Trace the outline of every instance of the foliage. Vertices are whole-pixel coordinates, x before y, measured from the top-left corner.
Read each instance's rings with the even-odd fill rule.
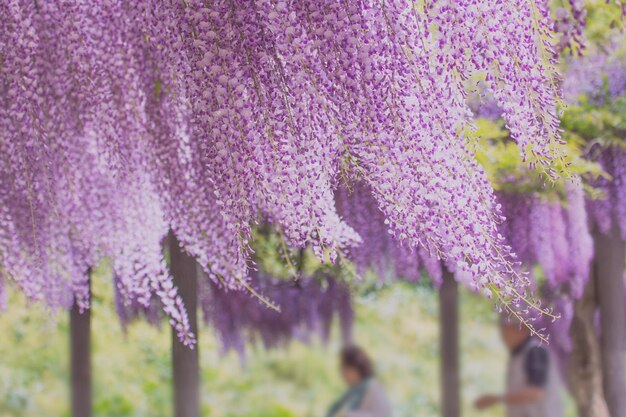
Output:
[[[626,178],[626,148],[624,138],[626,131],[625,114],[626,106],[626,52],[623,33],[612,38],[608,44],[598,46],[586,56],[570,62],[564,82],[564,93],[572,105],[564,116],[563,125],[570,137],[584,144],[586,158],[599,164],[606,174],[594,178],[592,184],[599,194],[588,205],[590,223],[605,234],[613,227],[618,227],[623,237],[626,237],[626,198],[625,194]]]
[[[586,147],[590,148],[594,143],[604,147],[613,146],[626,147],[626,97],[622,95],[612,100],[606,83],[603,84],[601,95],[602,99],[600,103],[586,96],[580,97],[577,103],[569,106],[563,117],[562,124],[568,139],[579,143],[583,142]]]
[[[618,33],[624,31],[624,10],[626,4],[622,1],[591,0],[585,0],[587,15],[585,31],[585,37],[590,45],[605,45]]]
[[[531,169],[524,163],[509,136],[508,130],[501,119],[478,118],[476,122],[476,134],[480,140],[477,144],[477,158],[486,171],[488,177],[496,190],[508,193],[533,194],[540,194],[564,199],[567,186],[573,182],[582,180],[589,193],[593,192],[592,188],[587,184],[591,179],[603,174],[601,166],[583,157],[586,143],[575,137],[570,135],[568,130],[564,133],[566,140],[567,155],[553,168],[562,174],[567,172],[568,176],[559,176],[556,180],[543,176],[538,171]]]

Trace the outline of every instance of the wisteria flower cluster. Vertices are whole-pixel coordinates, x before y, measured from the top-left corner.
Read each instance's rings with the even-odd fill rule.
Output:
[[[499,193],[498,199],[501,203],[503,213],[507,220],[501,224],[502,234],[517,256],[517,259],[526,269],[538,264],[542,269],[548,284],[553,287],[566,286],[572,298],[579,298],[589,277],[590,267],[593,256],[593,242],[587,222],[587,216],[584,193],[580,185],[571,184],[568,188],[567,199],[564,203],[552,201],[547,196]]]
[[[519,268],[529,273],[533,279],[534,292],[551,311],[551,317],[547,315],[530,317],[536,327],[540,327],[542,335],[551,340],[555,349],[561,352],[567,352],[570,348],[569,331],[571,324],[574,301],[581,297],[589,279],[594,252],[594,246],[589,226],[585,194],[580,183],[567,184],[565,201],[560,201],[556,193],[531,193],[499,192],[498,197],[506,220],[502,223],[500,229],[507,243],[516,254]],[[545,281],[537,280],[536,267],[540,267],[541,271],[540,275]]]
[[[569,59],[567,63],[567,69],[564,74],[563,87],[564,98],[572,105],[579,104],[582,97],[593,104],[600,106],[606,105],[611,101],[620,98],[626,90],[626,77],[625,73],[626,61],[623,50],[624,36],[622,35],[615,38],[600,50],[595,50],[583,57]]]
[[[624,38],[622,34],[604,49],[595,51],[584,57],[571,61],[568,67],[564,84],[564,91],[568,100],[572,105],[564,120],[564,126],[587,142],[587,158],[601,165],[606,175],[598,176],[592,184],[602,195],[598,198],[589,200],[587,207],[592,224],[603,233],[608,233],[612,227],[617,227],[626,240],[626,145],[623,134],[623,127],[626,116],[626,55],[623,49]]]
[[[295,282],[273,278],[262,272],[253,271],[250,275],[251,284],[265,297],[275,302],[275,308],[269,308],[256,297],[241,291],[233,292],[210,281],[202,281],[200,295],[200,304],[206,324],[215,330],[224,351],[233,350],[245,359],[245,348],[248,343],[259,343],[268,349],[282,346],[293,340],[300,340],[306,342],[315,334],[319,335],[323,341],[328,341],[332,324],[336,318],[340,327],[343,343],[350,343],[353,319],[353,311],[349,288],[336,279],[321,272],[309,277],[303,277]]]
[[[365,184],[361,182],[353,185],[349,188],[345,186],[340,187],[335,194],[338,211],[343,219],[362,237],[362,243],[346,253],[348,259],[355,264],[357,275],[364,275],[368,270],[372,271],[381,279],[400,279],[412,282],[420,281],[422,270],[437,285],[441,284],[442,274],[441,261],[436,255],[434,251],[430,252],[428,248],[421,247],[414,249],[402,244],[395,239],[390,233],[383,214],[379,208],[371,189]]]
[[[547,40],[554,25],[543,2],[478,0],[413,2],[409,0],[336,2],[332,0],[271,0],[51,2],[9,0],[0,4],[0,250],[3,279],[14,278],[30,297],[66,307],[75,298],[84,308],[86,271],[105,255],[114,259],[122,296],[147,303],[149,293],[158,294],[181,334],[188,334],[185,314],[160,254],[161,240],[170,229],[213,279],[220,277],[227,287],[236,288],[249,278],[251,228],[260,218],[269,219],[293,247],[311,247],[320,257],[354,247],[361,238],[336,212],[334,192],[342,182],[366,182],[392,236],[407,247],[425,249],[467,272],[480,290],[512,296],[521,285],[497,234],[498,211],[493,191],[462,135],[473,117],[465,101],[466,86],[481,76],[496,100],[520,150],[532,164],[549,165],[559,138],[553,53]]]
[[[557,8],[555,19],[555,28],[560,36],[556,48],[557,51],[562,51],[568,48],[572,53],[576,52],[577,55],[581,55],[585,46],[584,29],[586,25],[586,18],[587,12],[584,0],[569,0],[565,6]]]
[[[542,337],[551,339],[557,350],[564,352],[570,348],[569,332],[575,300],[581,297],[589,279],[594,250],[588,212],[589,182],[603,171],[598,165],[585,160],[586,152],[580,142],[575,140],[568,144],[569,157],[576,165],[570,172],[571,176],[548,184],[525,166],[513,151],[507,129],[502,126],[500,109],[489,95],[483,93],[482,97],[476,96],[471,97],[470,104],[477,118],[477,125],[484,138],[482,145],[488,149],[479,156],[481,163],[485,164],[497,190],[497,197],[504,220],[499,227],[499,231],[515,256],[520,273],[529,274],[534,295],[551,314],[537,315],[537,311],[530,311],[529,319]]]

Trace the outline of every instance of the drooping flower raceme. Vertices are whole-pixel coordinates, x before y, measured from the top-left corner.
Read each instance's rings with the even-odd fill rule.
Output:
[[[604,194],[599,198],[590,200],[588,204],[590,219],[600,232],[607,233],[612,227],[617,226],[626,240],[626,144],[620,127],[623,122],[623,104],[626,99],[626,59],[623,52],[624,37],[621,35],[616,38],[603,50],[595,51],[584,57],[571,61],[565,74],[564,87],[565,96],[575,109],[584,115],[588,114],[596,118],[587,124],[582,120],[566,121],[571,123],[570,129],[588,142],[587,158],[598,163],[609,176],[602,176],[596,179],[592,185]]]
[[[568,184],[567,199],[564,203],[551,201],[547,196],[499,193],[498,199],[502,204],[502,208],[506,221],[500,226],[506,241],[517,255],[517,259],[527,270],[537,264],[541,267],[548,283],[552,288],[565,287],[568,294],[574,298],[579,298],[589,277],[591,263],[593,256],[593,244],[587,221],[584,193],[581,186],[576,184]]]
[[[1,76],[3,105],[0,114],[2,137],[0,141],[0,186],[2,275],[14,279],[30,299],[45,300],[51,307],[69,307],[75,301],[81,309],[89,307],[87,287],[88,272],[104,256],[110,257],[119,279],[119,288],[124,298],[146,304],[153,294],[158,295],[175,328],[188,343],[192,341],[184,308],[167,270],[161,251],[161,241],[167,229],[154,184],[141,165],[132,170],[119,170],[124,152],[111,153],[125,137],[129,143],[141,141],[144,105],[139,96],[130,97],[138,88],[119,89],[120,85],[106,84],[115,78],[100,76],[100,65],[110,65],[109,71],[120,71],[132,78],[124,87],[135,86],[133,72],[123,70],[124,58],[117,63],[101,61],[107,53],[96,46],[114,47],[101,39],[105,26],[91,26],[95,18],[92,9],[84,5],[28,4],[9,2],[1,6],[3,31]]]
[[[338,211],[343,219],[358,233],[362,240],[361,244],[351,249],[347,254],[348,259],[355,263],[357,274],[362,274],[369,269],[381,278],[401,279],[416,283],[420,278],[422,269],[436,285],[440,284],[442,275],[441,262],[432,251],[430,254],[427,248],[413,249],[398,241],[392,236],[370,188],[365,184],[360,182],[346,186],[342,186],[337,190],[335,195]]]
[[[571,52],[577,51],[577,54],[580,55],[585,46],[584,31],[586,24],[586,19],[587,13],[584,0],[569,0],[565,6],[557,8],[555,19],[555,28],[559,35],[558,42],[556,46],[556,51],[562,51],[569,48]]]
[[[311,246],[320,257],[356,246],[361,238],[338,216],[333,194],[342,182],[365,182],[393,237],[408,248],[424,248],[470,275],[476,287],[486,293],[517,297],[523,286],[497,233],[498,210],[493,191],[462,135],[473,118],[465,102],[465,86],[480,73],[500,106],[514,138],[531,163],[549,164],[558,136],[552,56],[544,42],[553,25],[541,3],[437,0],[421,6],[409,0],[336,3],[330,0],[158,1],[43,4],[12,0],[0,5],[0,93],[5,104],[0,110],[2,190],[0,239],[4,270],[31,296],[59,305],[79,296],[86,269],[108,252],[116,252],[120,263],[139,258],[151,267],[133,269],[120,264],[120,281],[129,297],[146,300],[145,291],[159,291],[175,322],[185,324],[158,251],[158,239],[170,228],[213,278],[221,277],[228,287],[239,287],[249,274],[251,224],[262,218],[270,219],[292,247]],[[135,239],[149,239],[150,257],[145,254]],[[75,209],[82,199],[89,200],[93,210]],[[143,217],[144,204],[149,204],[151,215]],[[47,272],[28,274],[35,266]]]
[[[551,320],[547,317],[540,317],[536,324],[553,343],[553,348],[562,353],[568,352],[571,347],[569,332],[573,316],[574,301],[582,296],[585,287],[589,279],[594,250],[592,237],[589,228],[584,195],[581,185],[572,184],[567,187],[567,201],[563,203],[549,200],[546,196],[517,194],[499,194],[506,220],[500,227],[507,242],[518,256],[521,268],[531,271],[535,265],[540,266],[546,279],[546,285],[535,287],[545,305],[549,305],[554,314],[558,316],[558,320]]]
[[[275,304],[278,309],[272,309],[261,303],[259,299],[241,291],[230,291],[209,281],[202,281],[200,293],[200,303],[206,323],[215,330],[224,350],[234,350],[244,357],[246,342],[259,342],[266,348],[274,348],[285,344],[295,339],[305,341],[317,332],[325,342],[329,337],[333,319],[338,319],[344,343],[350,343],[353,317],[353,312],[349,289],[334,278],[320,273],[313,277],[306,277],[294,282],[276,279],[259,272],[252,272],[250,283]]]

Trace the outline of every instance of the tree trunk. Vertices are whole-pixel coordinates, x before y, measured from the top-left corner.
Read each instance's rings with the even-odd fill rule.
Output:
[[[74,417],[90,417],[92,414],[92,392],[91,369],[90,357],[91,349],[90,343],[91,309],[87,309],[81,313],[79,308],[75,302],[70,312],[70,343],[71,379],[70,383],[71,393],[71,415]]]
[[[573,318],[570,330],[572,345],[572,351],[568,359],[568,380],[570,391],[577,405],[578,417],[609,417],[608,408],[604,396],[600,352],[600,347],[597,339],[594,319],[597,306],[596,297],[596,283],[597,279],[593,271],[581,299],[575,301]]]
[[[626,329],[624,325],[625,309],[624,274],[626,248],[617,228],[613,228],[608,235],[596,233],[594,237],[595,245],[595,254],[594,267],[598,282],[598,298],[601,320],[601,353],[603,376],[603,383],[606,401],[612,417],[626,417],[626,364],[624,348],[624,341],[626,337]]]
[[[453,274],[444,267],[442,284],[440,290],[440,349],[441,383],[441,401],[442,417],[459,417],[461,413],[460,408],[460,372],[459,349],[458,285]]]
[[[199,359],[197,345],[194,349],[186,346],[180,341],[176,332],[172,328],[172,354],[174,401],[174,417],[200,417],[199,390]],[[188,315],[191,330],[198,339],[197,316],[197,273],[195,260],[183,251],[174,235],[170,234],[169,240],[170,254],[170,267],[174,282],[182,299]]]

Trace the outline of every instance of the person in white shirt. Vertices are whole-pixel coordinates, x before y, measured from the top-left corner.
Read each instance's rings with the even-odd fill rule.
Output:
[[[556,362],[550,350],[531,334],[530,330],[515,319],[503,318],[500,323],[502,339],[510,352],[510,356],[507,370],[507,385],[506,392],[502,394],[488,394],[481,397],[475,402],[475,406],[481,411],[501,402],[506,406],[506,417],[563,417],[564,413],[561,401],[561,381]]]

